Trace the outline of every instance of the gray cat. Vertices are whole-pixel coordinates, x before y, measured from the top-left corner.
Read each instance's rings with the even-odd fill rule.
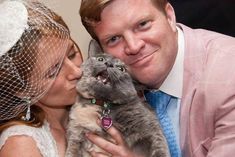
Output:
[[[89,57],[82,65],[83,74],[77,84],[77,90],[79,94],[78,100],[72,107],[70,113],[70,119],[68,127],[68,146],[66,154],[66,157],[90,157],[88,151],[94,150],[103,151],[87,140],[84,134],[87,132],[94,132],[97,134],[106,138],[110,138],[104,129],[108,129],[112,124],[122,133],[123,137],[130,148],[136,153],[145,157],[170,157],[168,147],[158,121],[153,111],[148,104],[138,97],[134,84],[132,79],[126,70],[125,65],[118,59],[104,53],[100,53]],[[96,122],[99,117],[102,122],[103,128],[99,126]],[[96,52],[97,48],[90,48],[90,52]],[[102,104],[98,104],[97,102],[102,102]]]

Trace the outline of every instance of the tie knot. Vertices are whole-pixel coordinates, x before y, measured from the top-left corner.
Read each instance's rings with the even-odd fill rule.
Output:
[[[161,118],[162,115],[166,113],[167,108],[172,96],[165,93],[161,91],[149,91],[145,92],[145,97],[148,103],[155,109],[157,113],[159,118]]]

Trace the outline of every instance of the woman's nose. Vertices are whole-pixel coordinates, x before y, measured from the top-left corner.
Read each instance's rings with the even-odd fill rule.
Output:
[[[69,71],[68,76],[68,77],[70,80],[75,79],[79,79],[82,75],[82,71],[80,67],[80,66],[77,65],[70,61],[68,61],[68,68],[69,66],[68,73]]]
[[[126,43],[125,48],[124,50],[127,55],[134,55],[138,53],[144,46],[144,41],[132,32],[128,33],[127,32],[125,36],[124,36]]]

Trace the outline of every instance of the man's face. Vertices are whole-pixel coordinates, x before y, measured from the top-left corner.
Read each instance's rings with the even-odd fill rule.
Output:
[[[164,80],[171,69],[174,63],[177,51],[177,35],[174,11],[170,4],[165,7],[166,15],[155,7],[150,0],[115,0],[106,7],[101,14],[101,22],[94,27],[94,30],[98,37],[102,46],[105,51],[124,61],[128,66],[130,73],[141,82],[153,88],[158,88]]]

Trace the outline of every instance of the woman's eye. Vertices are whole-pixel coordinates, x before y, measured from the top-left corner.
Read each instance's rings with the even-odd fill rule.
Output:
[[[104,60],[105,62],[105,58],[103,57],[97,57],[97,61],[103,62]]]
[[[72,60],[74,57],[75,59],[75,57],[77,53],[76,51],[72,50],[72,51],[73,52],[69,53],[68,57],[67,55],[68,59]]]
[[[80,51],[76,44],[74,43],[71,48],[67,56],[68,59],[71,60],[75,58],[78,53],[80,53]]]

